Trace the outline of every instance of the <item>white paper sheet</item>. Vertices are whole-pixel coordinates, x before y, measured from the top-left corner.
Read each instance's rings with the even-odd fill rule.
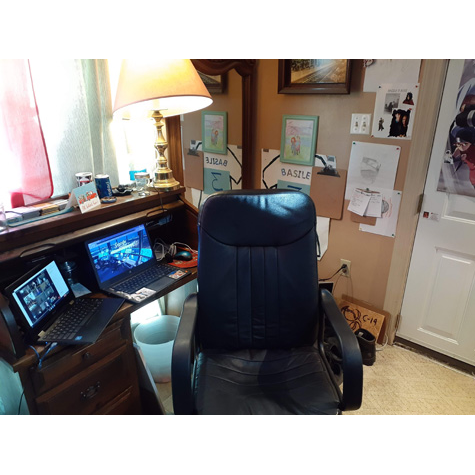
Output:
[[[364,216],[375,217],[380,218],[382,215],[382,194],[378,192],[371,192],[371,195],[369,203],[365,213]]]
[[[261,154],[261,188],[274,188],[278,186],[279,182],[293,183],[299,188],[301,184],[302,191],[308,194],[310,189],[313,167],[286,163],[282,163],[279,158],[280,154],[280,150],[266,149],[262,149]]]
[[[374,226],[362,224],[359,227],[360,231],[372,233],[395,238],[397,223],[402,193],[399,191],[391,190],[382,191],[383,198],[382,213],[382,218],[377,218],[376,223]]]
[[[371,191],[379,191],[382,189],[393,189],[397,170],[400,152],[400,147],[396,146],[361,142],[353,142],[350,157],[345,196],[345,200],[351,200],[353,193],[356,188],[368,189]]]
[[[351,198],[349,206],[348,205],[348,210],[363,217],[365,213],[371,198],[371,193],[365,191],[360,189],[355,189]]]
[[[321,260],[326,251],[328,247],[329,234],[330,222],[330,218],[317,216],[317,234],[319,239],[320,247],[320,257],[318,257],[318,260]]]
[[[408,140],[412,138],[412,133],[418,97],[419,88],[419,84],[415,83],[407,84],[391,83],[393,84],[383,84],[379,86],[376,97],[372,130],[372,136],[380,138],[389,138],[401,140]]]
[[[419,75],[421,63],[421,59],[376,59],[372,64],[365,69],[365,75],[363,91],[366,92],[376,92],[380,84],[393,82],[394,83],[417,83],[419,79]]]
[[[375,217],[380,218],[382,215],[382,193],[375,191],[367,191],[359,189],[356,189],[353,194],[352,198],[348,207],[348,210],[361,216]]]

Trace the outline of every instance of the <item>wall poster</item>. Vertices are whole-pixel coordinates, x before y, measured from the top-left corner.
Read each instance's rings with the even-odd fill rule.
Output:
[[[455,104],[452,115],[453,119],[449,127],[437,190],[450,193],[475,197],[475,59],[467,59],[464,63]]]
[[[375,105],[372,132],[373,137],[383,138],[406,139],[411,139],[419,88],[419,84],[384,84],[378,87]]]

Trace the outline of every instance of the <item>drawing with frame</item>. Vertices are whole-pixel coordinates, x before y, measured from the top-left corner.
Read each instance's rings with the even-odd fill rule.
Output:
[[[301,165],[314,166],[315,160],[316,146],[318,123],[318,116],[284,115],[282,125],[281,148],[280,161],[286,163],[291,163]]]
[[[203,152],[223,154],[227,154],[227,112],[206,111],[202,111],[202,148]]]

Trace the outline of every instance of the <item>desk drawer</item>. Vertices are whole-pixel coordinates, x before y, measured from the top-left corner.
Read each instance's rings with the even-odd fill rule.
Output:
[[[85,346],[69,347],[54,357],[45,360],[43,364],[42,368],[32,368],[31,377],[37,396],[43,393],[96,363],[120,346],[125,343],[121,336],[121,322],[116,322],[108,327],[101,337],[94,344]]]
[[[127,348],[124,343],[124,346],[116,350],[100,361],[62,384],[47,392],[36,399],[39,414],[90,414],[98,411],[119,395],[124,392],[134,384],[130,371],[130,367],[127,358]]]

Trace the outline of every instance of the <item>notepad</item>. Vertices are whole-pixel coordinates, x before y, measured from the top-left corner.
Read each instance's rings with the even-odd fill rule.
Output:
[[[382,213],[382,195],[380,192],[376,191],[365,190],[357,188],[354,191],[349,204],[348,210],[360,216],[376,217],[377,218],[381,217]]]

